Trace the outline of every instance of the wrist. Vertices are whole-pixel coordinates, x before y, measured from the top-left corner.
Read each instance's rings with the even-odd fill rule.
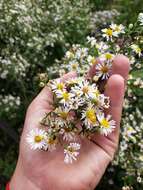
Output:
[[[36,184],[34,184],[25,176],[21,166],[20,167],[18,163],[17,166],[11,180],[10,181],[9,186],[10,190],[26,190],[24,189],[31,190],[40,190],[39,188],[34,185]]]

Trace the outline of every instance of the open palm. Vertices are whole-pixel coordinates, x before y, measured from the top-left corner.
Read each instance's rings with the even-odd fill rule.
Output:
[[[111,102],[111,106],[109,111],[113,118],[116,122],[117,126],[115,131],[107,137],[97,134],[95,134],[91,141],[84,139],[81,140],[82,147],[80,152],[80,156],[78,160],[72,164],[67,165],[63,162],[64,158],[62,147],[58,146],[57,151],[50,152],[38,151],[31,151],[25,140],[28,132],[32,129],[39,126],[39,119],[43,117],[45,113],[51,110],[52,100],[52,94],[48,88],[49,87],[45,87],[37,97],[33,101],[29,107],[27,113],[24,128],[22,135],[20,146],[20,152],[17,167],[14,174],[10,184],[13,189],[18,189],[23,190],[25,186],[19,182],[20,188],[17,188],[15,184],[18,183],[16,179],[21,177],[23,178],[23,182],[29,184],[29,190],[69,190],[89,190],[94,189],[100,180],[106,169],[108,165],[113,158],[118,145],[119,133],[119,129],[122,109],[123,97],[124,99],[125,80],[127,79],[129,68],[129,62],[127,58],[121,55],[117,55],[114,61],[112,68],[112,74],[108,81],[105,92],[106,95],[110,97]],[[69,78],[74,77],[77,75],[74,73],[68,73],[61,79],[66,80]]]

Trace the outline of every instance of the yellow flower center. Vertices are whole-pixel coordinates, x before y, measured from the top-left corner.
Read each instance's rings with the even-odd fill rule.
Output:
[[[113,56],[111,55],[113,54],[108,53],[105,54],[106,59],[110,60],[110,58],[111,60]]]
[[[56,144],[57,140],[58,139],[54,136],[55,137],[50,137],[48,140],[48,144],[52,144],[50,145],[55,144]]]
[[[75,70],[77,69],[77,64],[72,64],[72,69]]]
[[[93,65],[98,63],[97,62],[97,61],[94,57],[93,59],[92,57],[91,62]]]
[[[58,85],[57,83],[57,89],[59,90],[63,90],[64,88],[64,84],[63,83],[59,83]]]
[[[71,132],[71,128],[66,127],[65,130],[65,132]]]
[[[66,119],[67,119],[68,113],[69,112],[60,112],[59,114],[61,118]]]
[[[66,102],[69,98],[69,94],[66,92],[64,92],[63,94],[63,98]]]
[[[136,47],[136,52],[139,53],[141,53],[141,49],[138,47],[137,49]]]
[[[89,120],[91,123],[96,123],[96,119],[95,110],[93,109],[89,109],[88,111],[87,109],[86,116]]]
[[[107,35],[111,37],[113,34],[113,30],[109,28],[108,28],[106,32]]]
[[[106,65],[101,68],[102,73],[108,73],[109,70],[107,66]]]
[[[36,135],[34,139],[35,142],[38,143],[42,141],[43,139],[43,137],[39,135]]]
[[[101,124],[103,127],[108,128],[110,127],[109,122],[104,118],[103,120],[102,118]]]
[[[134,131],[132,127],[129,127],[128,130],[128,132],[133,132]]]
[[[84,86],[82,90],[84,94],[87,94],[89,90],[88,86],[85,86],[85,88]]]
[[[69,146],[68,151],[70,151],[72,153],[75,151],[74,148],[70,147]]]

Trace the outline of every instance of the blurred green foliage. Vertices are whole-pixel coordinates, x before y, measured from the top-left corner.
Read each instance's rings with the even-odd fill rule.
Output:
[[[113,7],[118,9],[121,14],[120,19],[119,17],[120,21],[120,22],[130,24],[128,23],[132,23],[135,22],[139,13],[143,11],[143,2],[140,0],[114,0],[113,5]]]

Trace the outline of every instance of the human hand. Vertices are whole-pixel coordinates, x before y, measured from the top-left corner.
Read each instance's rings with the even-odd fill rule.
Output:
[[[10,190],[25,190],[26,188],[29,190],[84,190],[90,190],[95,188],[103,175],[108,165],[113,158],[115,153],[118,146],[119,135],[122,106],[124,96],[125,86],[125,81],[127,78],[129,70],[129,62],[127,58],[122,55],[118,55],[114,60],[112,68],[112,74],[107,83],[106,87],[105,94],[110,97],[111,105],[109,112],[112,116],[116,123],[116,128],[114,132],[107,137],[97,134],[95,134],[91,141],[84,139],[81,140],[82,148],[80,151],[80,156],[78,160],[72,164],[68,165],[63,162],[63,157],[64,157],[62,148],[59,146],[56,151],[51,153],[38,150],[32,151],[25,140],[28,133],[31,129],[39,127],[39,119],[43,117],[45,113],[52,110],[52,94],[48,88],[49,87],[45,87],[40,93],[32,102],[28,108],[25,121],[24,128],[21,139],[19,157],[16,169],[10,183]],[[69,73],[63,76],[62,80],[66,80],[70,78],[76,77],[76,73]]]

